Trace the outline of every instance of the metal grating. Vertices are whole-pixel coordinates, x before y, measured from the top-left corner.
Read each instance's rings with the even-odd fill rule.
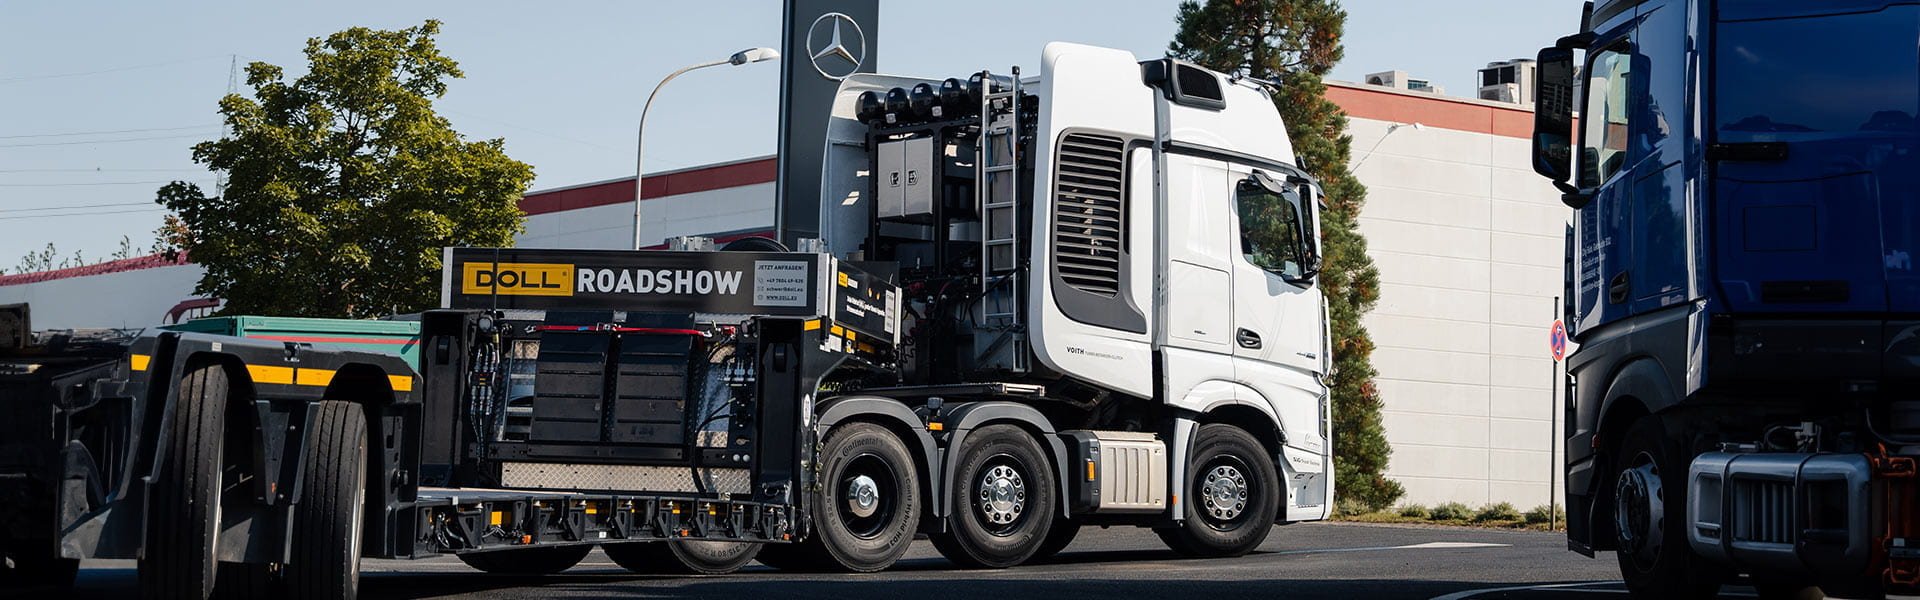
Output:
[[[661,493],[692,493],[697,491],[691,468],[679,466],[609,465],[511,462],[502,464],[501,485],[508,488],[558,489],[571,490]],[[700,469],[706,477],[709,491],[731,494],[742,494],[752,491],[751,470],[734,468]]]
[[[1054,194],[1054,243],[1056,271],[1063,281],[1077,290],[1109,297],[1117,295],[1119,287],[1121,236],[1124,229],[1124,141],[1115,137],[1071,132],[1063,137],[1058,152]]]
[[[1735,503],[1732,532],[1734,541],[1774,544],[1795,544],[1797,536],[1794,527],[1793,484],[1789,482],[1758,480],[1736,480],[1734,485]]]

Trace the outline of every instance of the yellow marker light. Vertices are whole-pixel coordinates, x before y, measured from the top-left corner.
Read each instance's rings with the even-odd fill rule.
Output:
[[[820,319],[807,320],[803,325],[803,331],[811,331],[820,329],[822,323]]]
[[[145,371],[149,368],[152,356],[141,354],[132,354],[130,357],[130,366],[133,371]]]
[[[1090,482],[1096,481],[1096,463],[1092,460],[1086,460],[1086,480]]]
[[[413,390],[413,378],[410,376],[390,375],[388,376],[392,390],[402,392],[409,392]]]
[[[944,424],[940,422],[931,422],[927,424],[927,429],[931,431],[944,431]]]
[[[491,513],[490,522],[492,526],[501,526],[504,522],[506,513],[503,511],[495,511]]]

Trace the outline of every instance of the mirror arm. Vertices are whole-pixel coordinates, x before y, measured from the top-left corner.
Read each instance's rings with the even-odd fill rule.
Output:
[[[1562,203],[1575,210],[1583,208],[1591,201],[1592,195],[1566,182],[1554,181],[1553,183],[1558,190],[1562,192]]]
[[[1568,50],[1587,50],[1597,37],[1593,32],[1584,32],[1559,38],[1556,42],[1555,47]]]

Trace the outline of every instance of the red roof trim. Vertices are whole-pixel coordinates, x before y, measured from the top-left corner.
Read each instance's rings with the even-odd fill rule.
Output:
[[[720,165],[648,176],[645,180],[645,196],[647,200],[688,193],[774,182],[777,177],[777,159],[766,159]],[[631,178],[530,194],[520,201],[519,206],[528,216],[630,202],[633,197],[633,181]]]
[[[92,265],[45,271],[7,275],[0,275],[0,286],[22,285],[56,280],[189,264],[188,258],[183,251],[177,260],[169,260],[162,254],[158,254],[110,261]]]
[[[1470,100],[1436,96],[1426,96],[1358,85],[1330,83],[1326,89],[1326,96],[1341,107],[1350,117],[1398,123],[1419,123],[1426,126],[1514,138],[1531,138],[1534,113],[1516,105],[1512,107],[1494,106]]]

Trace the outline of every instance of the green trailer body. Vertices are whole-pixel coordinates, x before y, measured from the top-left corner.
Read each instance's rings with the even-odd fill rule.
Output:
[[[166,327],[176,331],[206,333],[284,342],[310,343],[317,347],[359,350],[401,356],[410,365],[418,366],[420,326],[418,321],[359,320],[341,319],[250,316],[232,316],[197,319]]]

